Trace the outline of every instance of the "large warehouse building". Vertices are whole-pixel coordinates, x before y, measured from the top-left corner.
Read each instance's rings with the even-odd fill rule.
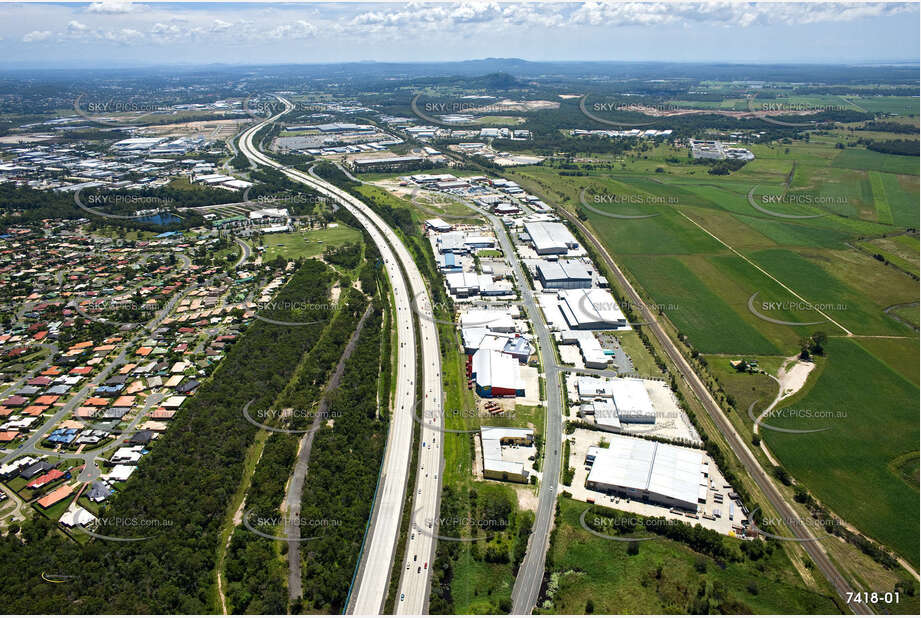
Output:
[[[656,413],[644,381],[636,378],[601,378],[590,376],[579,376],[577,384],[580,399],[584,404],[581,411],[593,413],[596,424],[605,429],[618,430],[622,423],[635,423],[652,424],[656,422]]]
[[[545,260],[538,263],[536,269],[539,280],[544,288],[564,289],[592,288],[592,272],[584,262],[573,260],[547,261]]]
[[[579,243],[563,223],[555,222],[537,221],[539,222],[525,222],[524,227],[533,244],[536,251],[539,255],[564,255],[571,249],[579,248]]]
[[[482,397],[507,397],[524,396],[525,389],[523,380],[520,374],[519,362],[514,356],[492,349],[481,348],[472,356],[471,376],[475,381],[477,394]]]
[[[624,496],[637,500],[656,503],[695,512],[702,497],[705,502],[708,483],[708,463],[704,451],[614,434],[609,438],[610,444],[608,448],[591,447],[586,461],[592,465],[586,484],[588,488]]]
[[[571,330],[600,330],[621,328],[627,325],[626,319],[610,292],[602,289],[564,289],[557,292],[558,307]]]

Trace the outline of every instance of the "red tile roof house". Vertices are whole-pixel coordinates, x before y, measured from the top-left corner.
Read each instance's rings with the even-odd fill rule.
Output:
[[[18,395],[14,395],[6,399],[2,404],[3,406],[8,407],[19,407],[27,404],[29,400],[26,398]]]
[[[42,475],[31,481],[25,486],[34,489],[38,489],[53,482],[65,476],[65,472],[58,469],[54,469]]]
[[[73,488],[67,485],[62,485],[62,486],[47,494],[36,502],[43,508],[47,508],[55,504],[68,497],[73,492]]]

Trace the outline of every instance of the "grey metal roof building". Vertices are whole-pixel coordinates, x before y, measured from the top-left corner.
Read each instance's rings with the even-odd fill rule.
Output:
[[[531,222],[524,223],[525,229],[534,245],[536,252],[540,255],[565,254],[571,249],[579,248],[579,243],[565,225],[559,222]]]
[[[537,275],[544,288],[565,289],[592,288],[592,271],[582,262],[574,260],[546,261],[537,264]]]

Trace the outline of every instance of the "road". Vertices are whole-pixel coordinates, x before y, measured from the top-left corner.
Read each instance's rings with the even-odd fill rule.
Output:
[[[796,537],[811,538],[810,529],[802,523],[798,514],[779,491],[750,450],[746,442],[731,423],[689,363],[658,321],[658,316],[650,310],[604,247],[580,220],[563,209],[557,210],[579,229],[593,245],[612,272],[634,307],[638,309],[650,332],[654,335],[689,387],[703,406],[733,451],[761,491]],[[843,601],[847,600],[847,592],[854,591],[852,587],[832,563],[818,541],[803,541],[801,545],[815,564],[833,586]],[[853,612],[860,614],[873,613],[867,604],[857,602],[847,604]]]
[[[562,426],[561,369],[557,362],[549,330],[516,254],[505,227],[496,216],[481,211],[492,224],[501,247],[512,266],[516,284],[521,291],[524,306],[537,336],[546,383],[547,411],[546,415],[542,482],[539,489],[537,511],[526,553],[520,566],[512,592],[512,615],[530,614],[536,603],[543,577],[546,554],[549,544],[550,532],[553,524],[561,465]]]
[[[241,254],[239,258],[232,268],[236,269],[238,268],[243,264],[249,259],[251,252],[250,246],[244,241],[238,238],[235,238],[235,243],[239,246],[241,250]]]
[[[275,116],[247,130],[240,140],[241,151],[255,163],[277,169],[293,180],[306,184],[321,194],[334,199],[352,213],[369,234],[381,254],[393,291],[399,343],[396,366],[396,395],[391,411],[389,435],[376,497],[359,569],[353,585],[348,611],[368,615],[381,613],[386,600],[390,575],[400,531],[400,524],[409,471],[416,391],[416,335],[413,316],[418,318],[421,339],[424,399],[437,414],[436,428],[422,431],[423,441],[430,434],[438,434],[441,423],[442,392],[440,370],[440,352],[430,301],[419,303],[420,309],[414,314],[412,305],[413,297],[429,299],[425,283],[411,256],[397,236],[376,213],[352,195],[321,179],[281,165],[258,151],[253,142],[255,132],[279,116]],[[434,475],[441,465],[441,443],[436,441],[437,448],[420,452],[417,488],[424,490],[413,498],[421,506],[421,517],[436,517],[441,488]],[[402,597],[398,609],[415,607],[414,613],[420,613],[427,600],[430,569],[425,569],[410,581],[401,581]],[[414,550],[430,563],[434,552],[434,538],[416,533]],[[294,107],[288,100],[280,99],[288,110]]]
[[[416,615],[427,612],[431,578],[430,574],[438,536],[441,484],[439,476],[443,468],[443,437],[441,413],[442,405],[440,366],[440,352],[437,329],[424,281],[413,262],[414,273],[410,273],[410,280],[423,348],[423,371],[426,394],[413,412],[421,421],[420,447],[410,518],[410,533],[400,574],[394,613]],[[355,182],[364,183],[337,164],[346,176]],[[404,257],[411,262],[412,258],[408,254]],[[433,385],[433,390],[428,390],[428,385]]]

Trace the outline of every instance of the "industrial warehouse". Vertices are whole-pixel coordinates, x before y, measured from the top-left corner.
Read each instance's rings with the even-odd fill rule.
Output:
[[[591,289],[562,289],[553,294],[542,294],[539,299],[548,320],[558,330],[612,330],[628,327],[627,319],[608,290],[593,288]]]
[[[614,434],[607,448],[594,447],[590,449],[586,461],[592,466],[585,486],[601,491],[613,493],[637,500],[651,502],[696,512],[699,501],[706,503],[709,471],[709,461],[704,451]]]
[[[558,221],[529,221],[524,223],[526,235],[522,240],[530,241],[538,255],[566,255],[572,250],[580,249],[579,243],[564,224]]]
[[[521,460],[527,461],[534,449],[519,450],[520,446],[531,447],[534,442],[534,433],[531,429],[500,427],[480,427],[480,444],[482,451],[482,473],[484,478],[490,478],[498,480],[527,482],[530,474]],[[510,450],[517,451],[517,457],[510,457]],[[503,454],[503,446],[506,452]]]
[[[539,280],[544,288],[572,289],[581,288],[591,288],[593,281],[593,273],[586,263],[574,260],[561,260],[559,261],[542,261],[537,264],[536,269]]]
[[[595,422],[600,428],[615,430],[620,429],[622,423],[631,423],[654,424],[656,420],[656,414],[643,380],[632,378],[621,378],[605,379],[588,376],[578,376],[578,387],[580,398],[583,402],[581,412],[594,414]]]

